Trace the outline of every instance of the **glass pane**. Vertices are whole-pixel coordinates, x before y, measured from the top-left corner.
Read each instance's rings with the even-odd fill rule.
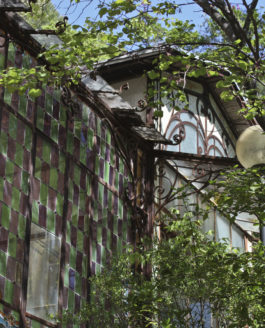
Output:
[[[185,125],[185,131],[186,135],[185,138],[180,144],[181,151],[184,152],[188,153],[197,154],[197,132],[195,126]]]
[[[192,124],[196,127],[197,127],[197,122],[196,118],[191,114],[193,113],[187,112],[181,112],[180,117],[180,119],[181,121],[187,123],[185,122],[190,122]]]
[[[61,243],[59,238],[36,225],[32,223],[31,227],[30,250],[28,284],[27,295],[27,306],[26,311],[40,318],[51,321],[50,314],[56,314],[58,310],[58,299],[59,277]]]
[[[209,212],[208,218],[204,220],[202,229],[205,233],[206,232],[212,231],[213,233],[210,237],[210,239],[213,239],[214,237],[214,228],[215,214],[213,210]]]
[[[167,138],[172,140],[172,136],[179,134],[180,126],[184,127],[185,133],[185,139],[178,145],[170,145],[166,146],[166,149],[172,151],[177,151],[199,155],[206,154],[211,156],[226,157],[234,157],[234,150],[232,144],[234,144],[235,139],[225,120],[222,115],[218,106],[214,103],[213,108],[203,97],[187,94],[189,105],[189,110],[184,110],[184,106],[179,106],[181,110],[178,112],[172,110],[173,105],[169,103],[162,107],[164,115],[159,122],[161,126],[161,131]],[[177,104],[175,100],[175,108]],[[213,97],[209,95],[211,99]]]
[[[161,196],[165,197],[165,201],[167,199],[173,200],[169,202],[166,202],[165,206],[169,209],[174,208],[178,208],[178,203],[180,202],[176,198],[177,195],[175,194],[176,192],[175,188],[177,188],[177,176],[174,170],[167,166],[165,166],[165,176],[162,180],[162,188],[164,191],[163,195]]]
[[[256,216],[245,212],[240,212],[236,218],[236,221],[235,221],[239,227],[245,231],[259,233],[259,225],[257,225],[258,221]]]
[[[242,232],[236,227],[233,224],[232,229],[232,246],[239,249],[240,251],[244,251],[244,236]]]
[[[208,216],[207,218],[203,220],[203,223],[201,228],[203,232],[208,233],[206,232],[212,231],[212,235],[208,235],[209,239],[214,239],[214,235],[215,217],[215,212],[213,209],[209,210],[207,210],[207,204],[203,203],[203,202],[200,196],[199,197],[199,208],[203,210],[208,212]]]
[[[161,134],[164,134],[166,131],[168,127],[170,120],[174,114],[176,112],[172,109],[172,105],[171,104],[167,104],[162,107],[163,113],[163,117],[161,119],[161,131],[160,129]],[[167,130],[167,135],[170,134],[169,130],[168,132]],[[174,126],[171,127],[174,128]]]
[[[221,213],[216,212],[216,234],[217,240],[222,241],[222,239],[226,238],[226,239],[230,240],[230,225],[228,221],[219,214]]]
[[[220,156],[224,157],[225,155],[225,150],[223,146],[220,142],[220,141],[215,139],[215,148],[216,146],[215,156]]]
[[[204,155],[205,153],[205,143],[202,137],[202,131],[199,128],[198,137],[198,154],[200,155]],[[200,131],[201,133],[199,133]]]
[[[190,94],[188,95],[189,109],[189,110],[195,114],[199,114],[197,112],[197,97],[194,96]]]

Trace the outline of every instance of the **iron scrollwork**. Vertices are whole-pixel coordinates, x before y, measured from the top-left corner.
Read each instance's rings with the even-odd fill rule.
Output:
[[[183,125],[179,128],[179,132],[178,134],[174,134],[172,138],[173,138],[174,142],[173,145],[179,145],[185,138],[185,129]]]
[[[158,204],[158,208],[157,209],[156,214],[158,214],[162,208],[163,208],[168,204],[177,198],[177,194],[176,190],[177,184],[177,174],[175,174],[174,178],[169,177],[166,171],[166,167],[167,165],[164,161],[158,160],[155,164],[157,170],[155,178],[156,182],[157,180],[157,185],[155,186],[154,191],[155,199]]]
[[[205,164],[199,163],[195,165],[192,170],[192,175],[197,179],[205,177],[208,174],[206,173],[207,169],[205,168]],[[211,168],[208,168],[208,171],[211,171]]]
[[[188,110],[184,109],[175,113],[173,109],[165,130],[165,137],[172,140],[174,145],[180,145],[185,140],[189,138],[189,134],[185,132],[186,127],[195,131],[192,134],[196,133],[197,137],[197,149],[195,149],[191,152],[199,155],[203,155],[229,157],[229,148],[232,144],[229,138],[229,136],[223,125],[221,120],[215,112],[210,100],[210,94],[206,91],[202,94],[188,94],[188,97],[196,97],[195,101],[190,103],[195,105]],[[190,143],[186,143],[183,147],[179,148],[183,152],[189,152],[189,149],[184,148]],[[193,138],[193,143],[194,141],[194,135]]]

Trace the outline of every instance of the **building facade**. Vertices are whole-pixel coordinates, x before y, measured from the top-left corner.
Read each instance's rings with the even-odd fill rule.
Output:
[[[191,184],[193,191],[185,202],[192,204],[198,204],[203,207],[202,200],[204,191],[207,187],[209,180],[217,179],[221,171],[238,164],[235,152],[235,145],[238,137],[249,125],[257,123],[248,121],[238,114],[240,106],[237,98],[225,103],[220,96],[222,90],[216,88],[218,77],[205,77],[194,79],[184,79],[184,75],[180,64],[176,63],[171,69],[174,73],[179,72],[176,78],[180,89],[184,90],[188,104],[188,109],[185,103],[180,101],[176,98],[163,99],[159,109],[163,112],[163,117],[150,121],[150,112],[154,109],[148,108],[140,113],[142,118],[147,124],[153,124],[159,133],[172,143],[156,145],[154,149],[156,177],[155,184],[154,202],[156,218],[164,213],[169,214],[172,207],[184,211],[186,206],[172,190],[185,185]],[[101,75],[115,88],[126,81],[130,86],[129,92],[122,94],[123,98],[140,111],[142,102],[144,101],[149,87],[156,88],[156,97],[160,96],[160,82],[151,81],[143,73],[151,69],[153,60],[163,56],[168,56],[168,48],[159,47],[152,49],[144,50],[128,56],[122,56],[113,60],[102,67]],[[258,233],[258,227],[254,225],[255,218],[246,213],[240,213],[233,225],[215,208],[208,219],[204,223],[204,231],[213,230],[215,240],[229,239],[231,246],[236,247],[243,251],[251,249],[253,233]],[[168,73],[163,73],[167,80],[173,79],[169,68]],[[173,50],[174,55],[179,55],[177,50]]]
[[[0,298],[0,324],[4,327],[52,327],[56,325],[50,315],[60,313],[66,308],[76,312],[89,300],[89,276],[99,272],[114,251],[121,251],[126,244],[137,242],[137,236],[145,234],[152,236],[155,219],[162,213],[168,213],[171,206],[182,208],[179,201],[171,197],[172,188],[191,180],[194,185],[196,202],[200,202],[200,189],[214,171],[234,164],[234,145],[239,132],[247,126],[247,122],[235,115],[238,104],[232,103],[226,111],[214,86],[215,81],[190,81],[186,87],[189,103],[189,110],[174,111],[171,102],[163,109],[165,116],[154,123],[151,108],[137,114],[138,101],[144,98],[148,82],[142,75],[144,66],[157,53],[145,53],[133,60],[129,56],[103,67],[101,74],[108,82],[99,76],[95,79],[87,77],[74,90],[64,87],[59,90],[49,86],[42,86],[42,95],[32,99],[28,94],[20,95],[0,86]],[[32,28],[15,13],[0,8],[0,68],[4,69],[8,67],[28,68],[36,66],[36,55],[41,47],[59,41],[56,37],[32,33]],[[249,247],[254,229],[250,218],[239,218],[237,223],[232,225],[216,210],[204,229],[214,229],[216,239],[229,238],[232,245],[243,249]],[[120,86],[129,82],[130,90],[119,95]],[[233,118],[226,115],[234,107]],[[163,193],[158,191],[162,185]]]

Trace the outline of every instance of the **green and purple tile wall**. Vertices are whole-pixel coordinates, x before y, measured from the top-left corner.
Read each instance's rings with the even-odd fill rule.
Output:
[[[115,249],[121,251],[123,246],[130,240],[130,227],[129,222],[130,214],[130,210],[123,201],[124,192],[128,184],[128,175],[122,161],[115,151],[112,138],[109,131],[99,119],[91,111],[90,116],[90,125],[94,132],[94,139],[95,165],[94,167],[95,177],[92,182],[92,193],[91,197],[92,201],[91,211],[92,217],[90,222],[92,243],[91,248],[91,270],[92,274],[99,272],[109,254]]]
[[[27,94],[20,96],[16,92],[10,93],[5,89],[4,96],[4,104],[1,109],[0,167],[0,296],[5,303],[19,309],[22,284],[22,273],[24,258],[26,220],[32,217],[32,221],[61,238],[64,224],[66,232],[64,246],[65,251],[64,280],[62,291],[64,308],[70,308],[77,311],[87,299],[88,285],[88,276],[100,271],[107,259],[114,250],[121,250],[130,240],[130,211],[123,199],[125,189],[129,183],[128,174],[121,158],[117,155],[111,134],[102,121],[87,105],[79,101],[79,110],[72,116],[67,113],[67,109],[61,100],[60,92],[48,86],[43,89],[42,95],[35,100],[29,98]],[[7,66],[28,67],[35,65],[35,60],[13,43],[9,43]],[[33,167],[31,204],[29,202],[29,183],[31,162]],[[2,50],[0,54],[0,63],[5,62]],[[38,325],[36,318],[34,325]]]
[[[5,68],[6,62],[5,60],[6,56],[5,57],[6,49],[6,44],[5,33],[4,31],[0,29],[0,68],[1,70]],[[3,91],[4,90],[3,86],[0,85],[0,99],[2,99]]]
[[[32,130],[4,107],[2,109],[0,148],[0,231],[1,235],[0,252],[0,290],[4,301],[18,307],[20,298],[22,277],[22,271],[24,258],[25,232],[26,222],[28,215],[28,203],[29,177],[31,149]]]

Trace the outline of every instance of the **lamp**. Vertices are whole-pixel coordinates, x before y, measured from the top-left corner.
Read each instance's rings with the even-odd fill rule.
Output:
[[[236,154],[239,161],[241,165],[245,168],[249,168],[257,166],[261,166],[265,168],[265,133],[259,125],[255,125],[247,128],[240,136],[236,144]],[[260,238],[264,246],[265,244],[265,226],[260,226]]]

